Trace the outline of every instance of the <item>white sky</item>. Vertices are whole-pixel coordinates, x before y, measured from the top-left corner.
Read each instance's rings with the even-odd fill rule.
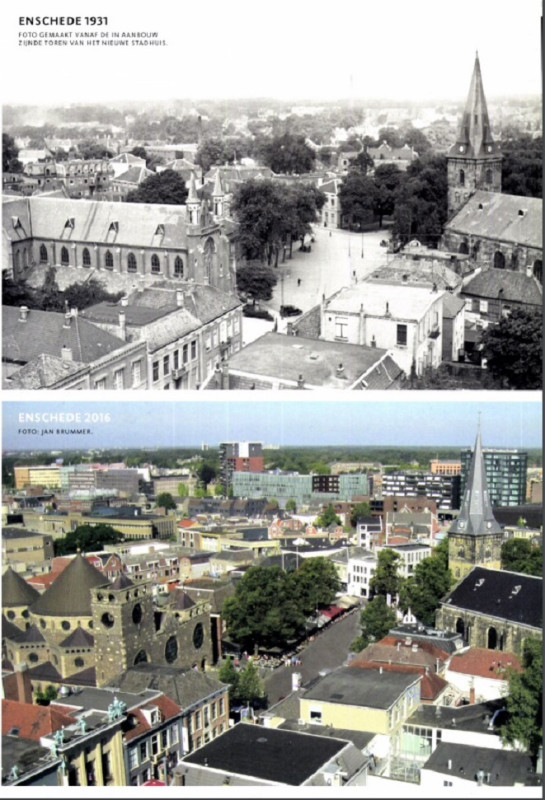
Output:
[[[443,98],[458,101],[466,99],[476,49],[479,53],[487,98],[504,94],[541,94],[541,0],[457,0],[454,4],[438,0],[271,0],[262,3],[257,0],[155,0],[144,5],[118,0],[99,0],[85,4],[62,0],[27,0],[23,3],[4,3],[1,14],[2,103],[63,102],[136,99],[270,97],[293,99],[332,99],[349,97],[352,83],[354,96],[405,99]],[[154,31],[169,44],[165,47],[45,46],[19,47],[19,32],[30,31]],[[108,15],[108,28],[20,28],[19,15],[45,15]]]

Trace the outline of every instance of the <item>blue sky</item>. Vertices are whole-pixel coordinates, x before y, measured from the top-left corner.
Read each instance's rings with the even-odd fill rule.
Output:
[[[445,394],[416,394],[417,400],[407,400],[405,393],[394,399],[354,400],[260,399],[245,400],[217,398],[196,401],[183,399],[174,401],[158,400],[101,402],[63,401],[3,402],[3,450],[98,448],[105,447],[198,446],[203,442],[215,447],[220,441],[252,440],[281,445],[380,445],[465,446],[473,444],[480,413],[483,445],[493,447],[542,447],[542,409],[539,393],[524,393],[516,397],[496,394],[473,399],[447,400]],[[20,421],[20,414],[79,414],[81,421],[73,423],[40,423]],[[91,433],[70,435],[58,434],[57,429],[83,429]],[[110,421],[86,421],[86,415],[109,414]]]

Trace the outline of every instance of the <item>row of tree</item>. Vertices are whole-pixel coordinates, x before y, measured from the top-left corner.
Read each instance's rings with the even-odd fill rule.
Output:
[[[257,646],[284,648],[291,642],[300,638],[305,632],[305,625],[309,616],[320,608],[331,604],[340,586],[336,570],[331,561],[322,557],[303,559],[299,568],[287,573],[278,566],[252,566],[236,585],[236,593],[225,601],[223,613],[229,636],[245,650],[252,653]]]

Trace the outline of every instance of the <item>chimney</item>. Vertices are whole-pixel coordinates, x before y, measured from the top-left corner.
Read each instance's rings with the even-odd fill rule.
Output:
[[[28,670],[28,665],[24,662],[15,665],[14,669],[16,676],[16,683],[17,701],[20,702],[32,704],[33,700],[32,693],[32,686]]]
[[[178,289],[177,291],[176,289],[176,305],[179,309],[184,307],[184,294],[182,290]]]
[[[221,390],[225,390],[229,389],[229,368],[228,361],[224,360],[221,364]]]
[[[126,313],[123,309],[119,309],[119,335],[121,339],[126,340]]]
[[[447,767],[450,771],[452,768],[452,761],[450,758],[447,763]]]
[[[19,321],[22,322],[26,322],[26,321],[28,317],[28,312],[29,310],[27,306],[21,306],[20,308]]]
[[[297,389],[303,389],[304,387],[304,378],[302,374],[300,374],[297,380]]]
[[[64,344],[61,348],[61,360],[69,362],[73,360],[73,358],[72,349],[69,347],[65,345]]]

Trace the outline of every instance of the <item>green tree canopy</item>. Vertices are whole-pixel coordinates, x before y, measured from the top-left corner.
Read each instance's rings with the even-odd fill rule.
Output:
[[[383,217],[392,215],[395,207],[396,192],[402,179],[402,172],[395,164],[382,164],[377,167],[373,176],[375,187],[375,196],[374,212],[379,220],[379,226],[382,227]]]
[[[9,135],[3,132],[2,137],[2,173],[21,173],[23,170],[23,166],[17,157],[19,151],[15,144],[15,140]]]
[[[307,616],[320,607],[327,607],[334,601],[336,594],[340,589],[340,581],[335,566],[329,559],[322,557],[304,558],[298,569],[290,573],[293,595],[301,611]]]
[[[109,159],[113,157],[113,152],[102,145],[92,140],[85,140],[78,143],[77,149],[80,157],[87,160],[96,159]]]
[[[367,603],[361,614],[360,618],[361,634],[352,644],[352,649],[356,651],[361,651],[371,643],[379,640],[388,634],[389,630],[396,625],[397,620],[395,611],[387,605],[385,597],[381,595],[377,595]]]
[[[285,506],[286,510],[292,513],[294,513],[297,511],[297,507],[296,502],[294,498],[289,498],[286,502]]]
[[[156,500],[155,507],[163,507],[167,511],[172,509],[176,509],[176,503],[171,493],[167,492],[162,492],[157,495]]]
[[[543,733],[542,727],[543,662],[542,643],[539,639],[527,639],[524,645],[522,663],[523,669],[522,674],[511,670],[509,676],[509,693],[506,699],[507,721],[500,731],[504,742],[512,745],[525,747],[529,753],[535,757],[542,742]]]
[[[317,518],[315,522],[317,526],[322,528],[326,528],[333,524],[340,525],[341,521],[330,503]]]
[[[218,679],[225,684],[229,684],[229,699],[231,706],[238,701],[238,690],[239,674],[231,658],[224,658],[219,668],[218,675]]]
[[[185,204],[188,192],[183,178],[178,173],[171,169],[167,169],[161,172],[151,175],[143,181],[137,189],[130,192],[127,196],[126,202],[157,204],[168,204],[181,205]]]
[[[541,547],[534,546],[526,539],[514,537],[504,542],[501,547],[501,568],[505,570],[538,576],[542,575],[543,567],[543,555]]]
[[[264,689],[263,684],[259,676],[258,670],[251,660],[246,665],[239,674],[239,678],[237,688],[237,699],[241,702],[251,704],[259,704],[259,702],[264,696]]]
[[[370,506],[368,502],[361,502],[355,504],[352,510],[350,517],[350,524],[352,528],[356,528],[358,519],[362,517],[370,516]]]
[[[184,498],[188,496],[189,495],[189,491],[188,487],[185,483],[181,482],[180,481],[177,488],[177,492],[179,497]]]
[[[446,536],[430,557],[424,559],[416,565],[413,575],[403,582],[400,587],[400,605],[405,611],[409,608],[419,621],[426,625],[433,626],[435,622],[435,613],[439,607],[441,599],[446,595],[453,583],[452,573],[448,568],[448,549],[445,557],[445,551],[448,547],[448,541]]]
[[[289,640],[296,637],[303,628],[305,616],[299,609],[290,592],[291,585],[286,574],[277,566],[266,567],[252,566],[236,585],[235,595],[225,600],[223,614],[229,633],[233,639],[249,652],[253,652],[255,646],[283,646]]]
[[[369,586],[371,595],[379,595],[385,598],[388,593],[393,601],[399,590],[402,580],[398,572],[401,560],[401,556],[397,552],[387,547],[378,553],[377,564],[375,571],[369,583]]]
[[[509,194],[533,197],[542,197],[543,145],[541,136],[533,138],[530,134],[518,134],[502,138],[502,191]]]
[[[199,146],[195,158],[196,163],[200,165],[204,173],[208,172],[212,166],[225,164],[225,162],[233,159],[233,155],[231,152],[231,159],[229,159],[229,155],[222,139],[213,137],[211,138],[205,138]]]
[[[481,339],[483,357],[487,359],[487,368],[494,378],[500,382],[502,389],[542,389],[542,323],[541,312],[528,310],[521,308],[513,308],[509,316],[501,318],[499,323],[489,326],[483,333]]]
[[[217,475],[217,471],[213,465],[207,461],[203,461],[198,467],[196,471],[199,479],[204,488],[215,479]]]
[[[363,225],[367,224],[373,220],[376,201],[376,188],[374,180],[357,170],[351,170],[344,179],[339,190],[339,196],[343,217],[348,218],[350,226]]]
[[[124,540],[124,535],[119,531],[107,524],[100,523],[96,525],[91,525],[87,524],[78,526],[72,531],[68,532],[66,536],[58,538],[54,542],[55,555],[60,556],[75,553],[79,550],[83,552],[102,550],[105,544],[115,544]]]
[[[400,179],[395,195],[393,235],[399,243],[404,244],[416,237],[426,246],[437,247],[447,216],[447,196],[448,190],[446,156],[428,156],[414,160]]]

